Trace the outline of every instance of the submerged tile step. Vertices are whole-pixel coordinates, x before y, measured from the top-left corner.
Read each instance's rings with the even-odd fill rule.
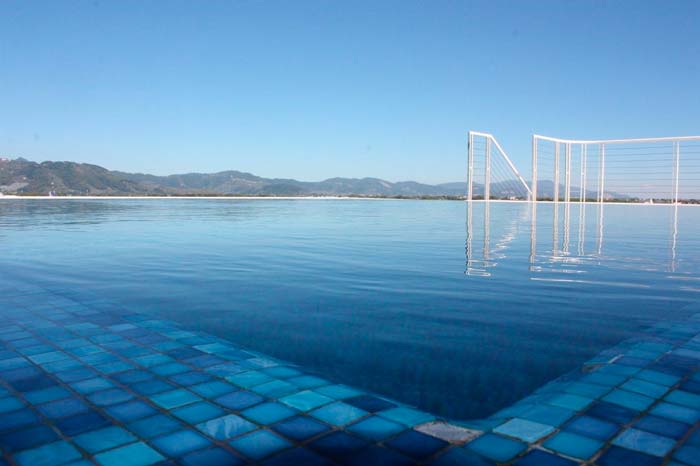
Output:
[[[152,464],[220,465],[229,464],[393,464],[559,466],[573,465],[666,464],[694,466],[700,450],[700,317],[678,323],[661,323],[642,335],[603,352],[581,368],[545,386],[532,395],[484,420],[452,423],[393,400],[334,383],[294,365],[237,346],[223,339],[201,332],[192,332],[173,322],[126,310],[98,298],[79,300],[57,292],[31,288],[0,299],[3,320],[0,325],[0,464],[27,466],[93,463],[110,466],[138,466]]]

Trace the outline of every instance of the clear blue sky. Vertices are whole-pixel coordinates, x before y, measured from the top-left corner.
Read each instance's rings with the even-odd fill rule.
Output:
[[[532,132],[568,137],[591,138],[700,134],[700,1],[502,1],[226,1],[48,1],[5,0],[0,3],[0,156],[22,156],[34,160],[69,160],[91,162],[113,169],[161,174],[238,169],[264,176],[315,180],[335,176],[375,176],[393,180],[413,179],[426,182],[460,181],[465,178],[466,131],[475,129],[494,133],[522,170],[529,173],[529,137]]]

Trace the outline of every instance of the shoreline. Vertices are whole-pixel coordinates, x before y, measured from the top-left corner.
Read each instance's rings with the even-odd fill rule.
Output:
[[[206,200],[326,200],[357,200],[380,201],[454,201],[480,203],[487,202],[482,199],[475,199],[471,201],[462,198],[438,197],[390,197],[368,196],[224,196],[101,196],[34,196],[0,195],[0,203],[4,200],[179,200],[195,200],[199,199]],[[698,203],[681,203],[677,204],[665,203],[619,202],[603,202],[604,205],[662,206],[668,207],[677,206],[700,206]],[[497,203],[516,203],[531,204],[530,200],[490,199],[488,202]],[[553,200],[539,200],[537,204],[555,204]],[[575,205],[580,205],[580,201],[570,201],[568,204]],[[585,205],[599,205],[599,202],[586,202]],[[560,204],[567,204],[565,201],[559,201]]]

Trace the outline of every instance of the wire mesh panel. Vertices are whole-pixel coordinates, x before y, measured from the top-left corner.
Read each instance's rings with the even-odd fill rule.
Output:
[[[677,148],[677,157],[678,187],[677,198],[679,202],[696,204],[700,203],[700,138],[697,139],[678,142]]]
[[[589,141],[569,140],[534,135],[532,147],[533,159],[531,189],[536,200],[571,201],[672,203],[679,202],[698,202],[700,198],[700,137],[656,138]]]
[[[530,196],[530,187],[514,166],[496,139],[490,134],[474,132],[472,130],[469,134],[468,153],[468,191],[467,196],[468,200],[490,199],[527,200]]]

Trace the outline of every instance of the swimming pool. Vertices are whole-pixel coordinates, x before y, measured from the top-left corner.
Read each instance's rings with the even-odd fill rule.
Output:
[[[577,206],[538,204],[533,222],[531,205],[523,203],[466,203],[453,201],[337,200],[1,200],[0,205],[0,263],[3,273],[2,289],[30,282],[52,290],[101,295],[136,310],[183,323],[193,329],[203,329],[243,346],[308,367],[333,380],[376,392],[452,419],[483,417],[520,399],[548,381],[576,367],[599,352],[661,320],[690,316],[700,287],[700,208],[691,206],[587,205],[584,211]]]

